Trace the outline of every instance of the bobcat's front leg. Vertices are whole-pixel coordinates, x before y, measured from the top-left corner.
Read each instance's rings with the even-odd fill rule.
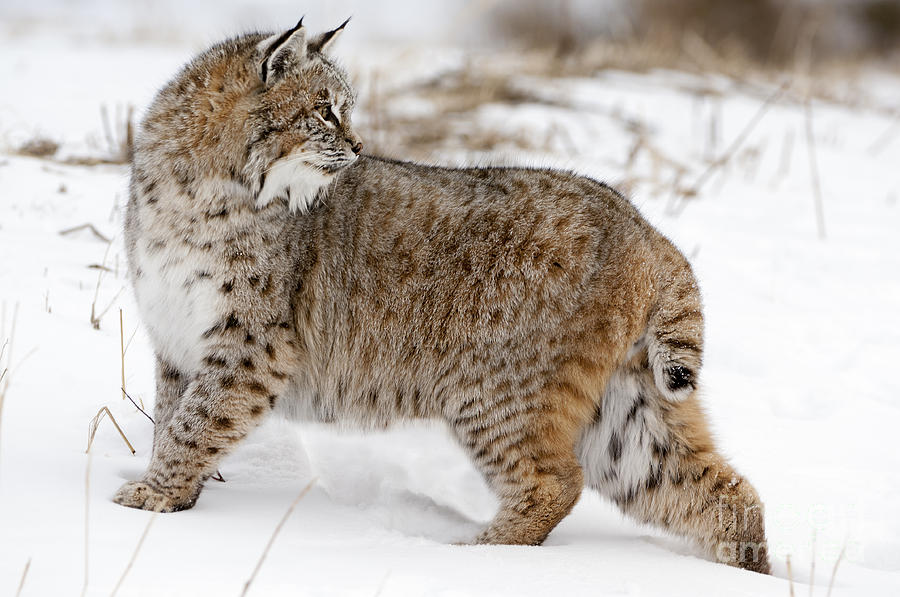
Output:
[[[113,500],[125,506],[163,512],[183,510],[193,506],[206,479],[215,472],[218,462],[262,420],[263,415],[271,409],[286,386],[294,364],[296,347],[292,325],[287,319],[256,325],[243,324],[239,315],[233,313],[211,331],[209,347],[199,374],[194,375],[168,421],[164,419],[157,424],[154,434],[154,448],[149,467],[141,480],[122,485]]]
[[[178,403],[187,390],[187,376],[157,354],[156,361],[156,394],[154,408],[154,424],[163,427],[169,423]]]

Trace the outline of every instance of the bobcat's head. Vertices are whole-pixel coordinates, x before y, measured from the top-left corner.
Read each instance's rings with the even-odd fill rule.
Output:
[[[293,211],[306,211],[342,169],[355,161],[363,146],[359,137],[350,126],[355,97],[346,74],[326,54],[345,25],[308,39],[301,20],[293,29],[277,34],[249,34],[221,42],[199,55],[160,91],[148,111],[135,140],[134,169],[146,185],[167,170],[187,195],[218,206],[222,196],[232,196],[233,184],[240,185],[260,208],[278,200],[285,200]]]
[[[333,30],[308,39],[301,20],[293,29],[267,37],[257,44],[253,57],[260,84],[255,107],[249,112],[248,124],[251,129],[249,164],[258,178],[257,206],[261,207],[278,198],[286,198],[292,210],[306,211],[340,170],[354,162],[362,149],[361,138],[352,130],[351,117],[355,96],[345,73],[329,59],[326,53],[348,21]]]

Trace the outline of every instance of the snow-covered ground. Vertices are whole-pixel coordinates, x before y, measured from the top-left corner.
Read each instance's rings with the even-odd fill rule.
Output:
[[[103,145],[98,106],[146,105],[156,88],[218,31],[198,41],[129,41],[127,37],[59,35],[52,27],[20,31],[6,25],[0,43],[0,300],[3,304],[0,344],[9,337],[0,365],[10,367],[0,421],[0,595],[14,595],[27,565],[23,595],[74,594],[110,594],[123,573],[147,524],[152,526],[118,594],[239,594],[283,514],[311,479],[316,482],[283,526],[249,592],[258,595],[789,595],[787,556],[797,594],[825,595],[835,561],[843,549],[833,595],[900,595],[900,454],[896,441],[900,407],[900,129],[878,102],[896,98],[899,80],[874,71],[860,83],[871,100],[853,108],[813,101],[812,124],[823,196],[825,239],[818,237],[803,106],[784,97],[769,108],[729,161],[686,203],[671,202],[677,162],[688,169],[677,184],[688,185],[737,138],[774,88],[739,86],[725,79],[664,72],[641,74],[608,71],[589,78],[547,79],[523,76],[516,84],[544,102],[484,105],[470,115],[473,129],[515,134],[535,149],[525,152],[503,145],[486,154],[450,148],[432,159],[453,162],[515,161],[572,168],[610,182],[627,181],[639,209],[693,260],[705,296],[708,334],[703,384],[708,413],[723,450],[754,483],[766,503],[774,577],[765,577],[702,560],[689,545],[624,519],[614,507],[588,492],[541,548],[453,546],[475,534],[493,513],[494,498],[442,428],[423,426],[367,436],[271,420],[220,467],[226,483],[210,482],[194,510],[159,516],[115,506],[109,498],[123,481],[141,475],[149,454],[152,426],[121,394],[119,308],[124,318],[126,385],[131,396],[153,404],[152,356],[126,281],[120,231],[127,178],[127,166],[75,166],[15,155],[11,149],[39,134],[63,143],[58,156],[97,154]],[[359,81],[377,68],[385,85],[440,72],[460,62],[460,50],[382,50],[344,54]],[[101,422],[88,456],[88,423],[106,405],[138,452],[133,457],[108,419]],[[647,142],[629,162],[635,122],[647,130]],[[113,240],[109,246],[88,230],[62,235],[59,231],[88,223]],[[98,331],[89,323],[93,302],[103,314]],[[393,110],[423,106],[408,98]]]

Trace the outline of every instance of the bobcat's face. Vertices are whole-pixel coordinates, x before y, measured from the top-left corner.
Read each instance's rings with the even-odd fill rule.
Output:
[[[345,25],[307,42],[302,22],[292,30],[263,40],[257,47],[257,71],[263,86],[258,95],[258,106],[249,114],[252,137],[250,163],[254,164],[259,183],[258,206],[262,207],[276,199],[285,198],[294,211],[306,211],[341,170],[355,161],[362,148],[361,138],[352,130],[351,116],[355,98],[345,73],[323,53]]]

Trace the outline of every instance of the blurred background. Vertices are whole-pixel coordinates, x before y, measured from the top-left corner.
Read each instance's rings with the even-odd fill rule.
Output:
[[[470,112],[489,103],[522,103],[538,99],[520,86],[523,75],[557,78],[591,75],[614,70],[641,72],[657,69],[720,75],[749,86],[762,81],[791,82],[788,96],[802,94],[845,102],[867,102],[890,112],[896,106],[865,87],[872,68],[894,71],[900,66],[900,0],[448,0],[424,3],[413,0],[339,0],[311,3],[277,0],[262,2],[199,0],[187,3],[174,0],[39,0],[23,2],[4,1],[0,10],[0,29],[7,46],[2,64],[7,76],[29,70],[25,63],[46,60],[36,77],[60,76],[67,100],[74,100],[94,86],[110,109],[142,108],[168,71],[146,70],[147,86],[135,90],[118,88],[115,83],[129,63],[111,55],[109,68],[97,73],[83,72],[78,54],[111,48],[132,52],[135,48],[167,49],[173,54],[172,66],[215,41],[243,31],[285,28],[304,14],[311,29],[326,29],[352,15],[353,20],[338,52],[352,71],[364,101],[359,115],[371,149],[423,158],[444,150],[512,147],[530,150],[523,137],[508,131],[461,131],[449,123],[432,122],[435,109],[453,115]],[[52,139],[50,103],[60,98],[52,94],[33,111],[44,111],[47,131],[23,131],[13,125],[38,120],[0,103],[7,145],[19,146],[44,132]],[[402,115],[390,114],[400,95],[427,99],[432,110],[418,110],[430,122],[420,122],[406,102]],[[378,129],[395,116],[402,120],[389,136]],[[61,47],[70,48],[64,55],[42,56]],[[72,90],[64,87],[66,77],[77,77]],[[44,143],[32,147],[47,152],[52,145]]]
[[[2,11],[4,29],[23,35],[40,28],[75,37],[155,43],[203,39],[216,30],[222,35],[249,28],[283,26],[303,13],[313,22],[324,23],[352,15],[358,20],[356,38],[364,36],[367,41],[462,44],[499,49],[510,45],[551,48],[562,54],[583,51],[587,45],[612,42],[633,44],[657,51],[660,66],[691,58],[686,41],[694,35],[717,51],[731,58],[753,61],[761,65],[782,65],[799,60],[801,52],[810,52],[817,62],[888,56],[900,43],[900,5],[894,0],[526,0],[447,0],[425,3],[408,0],[383,0],[379,2],[344,0],[306,4],[279,0],[256,2],[197,0],[187,3],[170,0],[117,2],[113,0],[39,0],[25,3],[5,2]]]

